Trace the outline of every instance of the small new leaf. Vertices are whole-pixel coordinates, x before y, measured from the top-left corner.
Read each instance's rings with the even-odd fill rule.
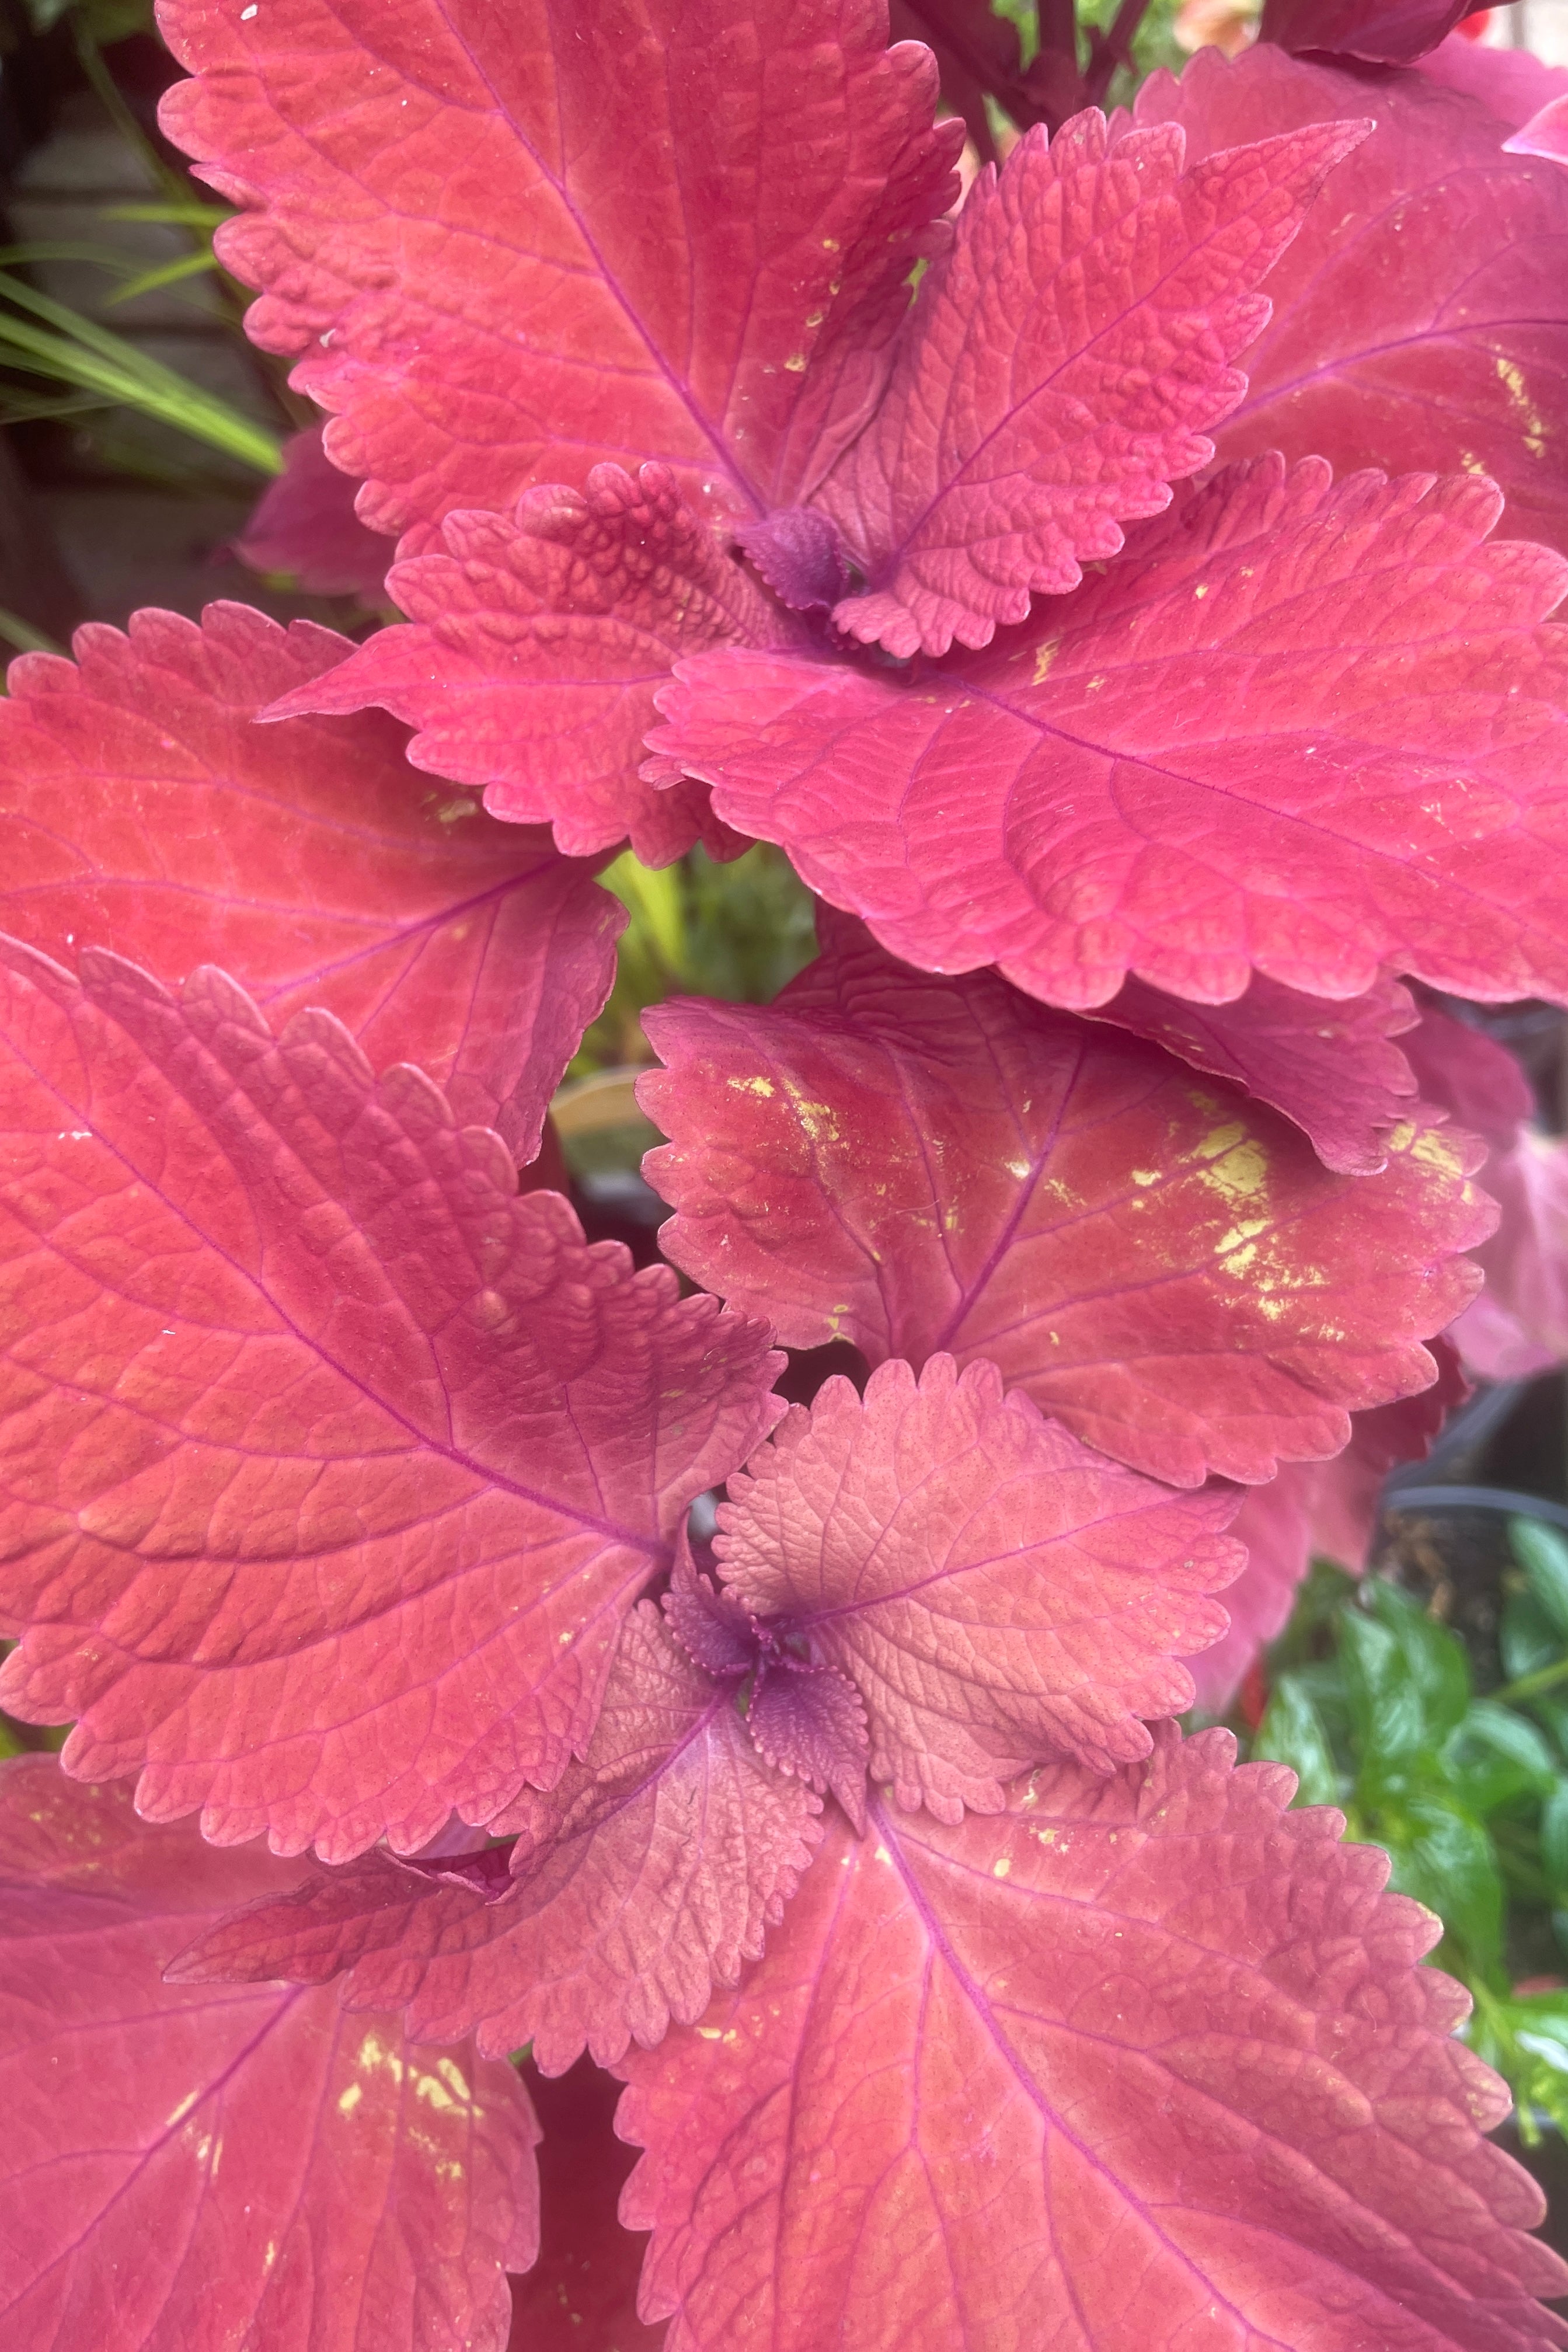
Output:
[[[353,713],[379,704],[418,730],[407,750],[414,765],[484,790],[490,814],[516,823],[551,822],[562,851],[587,855],[627,837],[645,865],[666,866],[700,837],[716,856],[732,855],[741,845],[710,816],[705,792],[661,768],[662,792],[639,776],[644,739],[656,716],[652,691],[680,656],[712,645],[790,643],[794,630],[685,500],[668,467],[646,465],[637,479],[608,464],[590,472],[584,491],[543,487],[525,494],[513,515],[460,512],[446,520],[436,550],[395,565],[387,584],[410,624],[380,631],[329,675],[279,698],[268,717],[310,712]]]
[[[1364,122],[1321,126],[1217,156],[1184,173],[1183,138],[1131,131],[1111,144],[1103,115],[1089,109],[1047,142],[1043,129],[1029,131],[996,177],[986,172],[963,205],[952,247],[924,281],[879,412],[817,494],[868,583],[834,613],[841,629],[901,656],[988,644],[998,624],[1023,620],[1033,591],[1059,594],[1078,586],[1083,562],[1119,552],[1123,521],[1162,510],[1172,481],[1199,470],[1214,454],[1206,431],[1238,403],[1247,380],[1231,363],[1266,323],[1269,305],[1255,289],[1295,234],[1327,173],[1365,133]]]
[[[855,1683],[867,1709],[872,1780],[892,1780],[898,1801],[957,1821],[963,1806],[998,1810],[1005,1782],[1043,1758],[1069,1755],[1101,1773],[1150,1751],[1143,1718],[1175,1714],[1192,1703],[1192,1681],[1176,1660],[1225,1631],[1225,1612],[1210,1599],[1239,1572],[1244,1554],[1221,1533],[1237,1507],[1234,1490],[1178,1495],[1090,1453],[979,1361],[959,1374],[951,1358],[937,1355],[917,1381],[907,1363],[889,1362],[873,1374],[862,1402],[847,1381],[829,1380],[809,1411],[795,1407],[776,1436],[730,1485],[714,1545],[725,1583],[749,1608]]]
[[[293,1897],[262,1905],[218,1927],[181,1965],[206,1978],[324,1979],[346,1969],[343,1998],[352,2007],[404,2008],[410,2034],[438,2042],[473,2033],[481,2052],[499,2056],[529,2042],[541,2069],[557,2074],[588,2048],[601,2063],[621,2057],[631,2039],[656,2044],[672,2020],[689,2024],[701,2015],[715,1984],[732,1984],[784,1908],[820,1836],[818,1799],[763,1761],[736,1711],[732,1685],[716,1683],[681,1653],[655,1608],[646,1601],[626,1620],[592,1741],[552,1791],[517,1800],[497,1825],[517,1831],[509,1886],[487,1871],[483,1885],[380,1853],[307,1881]]]

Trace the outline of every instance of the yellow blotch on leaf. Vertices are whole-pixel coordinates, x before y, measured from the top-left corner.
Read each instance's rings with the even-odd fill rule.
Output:
[[[383,2065],[390,2072],[395,2083],[401,2084],[404,2073],[404,2063],[400,2055],[382,2042],[374,2029],[367,2032],[360,2047],[358,2063],[362,2071],[368,2073]]]
[[[415,2082],[416,2095],[434,2106],[439,2112],[456,2112],[468,2106],[470,2101],[470,2087],[460,2068],[450,2057],[437,2061],[435,2071],[417,2074]]]
[[[1263,1144],[1237,1122],[1212,1130],[1197,1147],[1192,1158],[1209,1163],[1197,1171],[1201,1181],[1233,1209],[1254,1200],[1266,1189],[1269,1171],[1268,1158]]]
[[[1527,392],[1523,373],[1517,364],[1499,355],[1493,359],[1496,372],[1507,393],[1510,403],[1525,425],[1525,446],[1532,457],[1539,458],[1546,454],[1546,422]]]
[[[1464,1156],[1449,1133],[1444,1130],[1428,1129],[1422,1131],[1408,1147],[1411,1159],[1447,1178],[1461,1179],[1465,1173]],[[1406,1149],[1405,1139],[1412,1130],[1403,1126],[1390,1139],[1391,1151]]]

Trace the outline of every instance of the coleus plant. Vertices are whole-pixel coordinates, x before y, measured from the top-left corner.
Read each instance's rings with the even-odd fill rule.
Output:
[[[1563,446],[1568,177],[1504,141],[1552,94],[1444,61],[1452,7],[1272,9],[1257,49],[1148,81],[1122,117],[1058,103],[961,204],[932,53],[889,36],[883,0],[166,0],[167,131],[237,211],[220,244],[357,492],[358,538],[302,454],[264,519],[267,547],[320,547],[406,616],[359,643],[221,605],[198,625],[156,612],[15,665],[0,719],[5,1496],[2,1704],[69,1738],[0,1774],[7,2341],[32,2352],[483,2352],[516,2341],[717,2348],[1518,2352],[1563,2336],[1532,2185],[1486,2137],[1508,2096],[1462,2039],[1465,1996],[1422,1961],[1440,1929],[1285,1771],[1173,1718],[1226,1696],[1319,1546],[1363,1567],[1379,1478],[1441,1425],[1497,1213],[1476,1174],[1524,1148],[1519,1076],[1455,1005],[1568,993]],[[595,873],[626,842],[649,864],[776,843],[821,898],[820,957],[768,1007],[674,1002],[647,1015],[667,1265],[586,1238],[542,1147],[552,1091],[608,991],[622,910]],[[597,2095],[582,2054],[626,2078],[629,2235],[549,2164]],[[780,1356],[834,1338],[868,1369],[785,1406]],[[521,2048],[546,2083],[543,2208]]]

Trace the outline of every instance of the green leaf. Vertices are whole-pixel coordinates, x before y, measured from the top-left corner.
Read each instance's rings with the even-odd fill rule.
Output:
[[[1560,1784],[1557,1768],[1544,1736],[1533,1723],[1513,1709],[1485,1699],[1474,1702],[1443,1752],[1442,1763],[1468,1811],[1483,1817],[1522,1796],[1548,1797]]]
[[[1390,1851],[1393,1885],[1426,1906],[1442,1920],[1447,1935],[1460,1947],[1471,1969],[1489,1973],[1500,1969],[1504,1892],[1493,1843],[1485,1828],[1435,1787],[1387,1794],[1365,1821],[1373,1837]]]
[[[1352,1610],[1342,1620],[1340,1653],[1354,1747],[1361,1757],[1418,1755],[1428,1746],[1426,1716],[1421,1695],[1408,1673],[1401,1645],[1390,1630]]]
[[[1426,1612],[1418,1601],[1384,1578],[1368,1578],[1362,1589],[1363,1606],[1398,1640],[1411,1679],[1420,1696],[1427,1725],[1436,1738],[1444,1738],[1462,1722],[1471,1701],[1471,1681],[1468,1654],[1459,1637]]]
[[[1468,1654],[1459,1639],[1397,1586],[1370,1579],[1354,1597],[1310,1609],[1305,1598],[1272,1654],[1273,1696],[1249,1753],[1289,1765],[1301,1779],[1300,1801],[1341,1803],[1352,1838],[1381,1843],[1390,1857],[1391,1884],[1436,1914],[1445,1930],[1436,1963],[1464,1977],[1478,2006],[1466,2037],[1510,2083],[1526,2140],[1551,2127],[1568,2135],[1568,1990],[1515,1996],[1512,1977],[1568,1963],[1568,1644],[1556,1612],[1568,1611],[1568,1545],[1526,1523],[1517,1548],[1526,1589],[1511,1595],[1502,1632],[1508,1688],[1472,1699]]]
[[[1465,2031],[1465,2037],[1482,2058],[1504,2075],[1514,2094],[1521,2138],[1530,2146],[1540,2138],[1539,2119],[1543,2116],[1561,2132],[1568,2132],[1568,1990],[1501,1997],[1476,1984],[1476,2013]]]
[[[1337,1664],[1321,1656],[1325,1637],[1337,1646],[1339,1620],[1342,1607],[1355,1597],[1360,1583],[1333,1563],[1316,1557],[1298,1593],[1289,1621],[1278,1640],[1268,1646],[1272,1673],[1310,1666],[1316,1671],[1324,1668],[1337,1678]]]
[[[1330,1742],[1304,1675],[1296,1672],[1279,1678],[1250,1751],[1255,1758],[1282,1762],[1295,1771],[1300,1784],[1296,1802],[1306,1805],[1336,1804],[1342,1802],[1342,1778],[1336,1767]]]
[[[100,207],[100,216],[109,220],[184,226],[215,229],[233,216],[232,208],[216,205],[176,201],[151,200],[116,203]]]
[[[814,902],[780,852],[759,843],[733,862],[717,863],[699,848],[675,866],[652,872],[626,852],[605,869],[601,878],[627,906],[632,919],[620,942],[615,988],[604,1012],[590,1028],[568,1074],[574,1080],[610,1067],[647,1060],[648,1049],[640,1031],[640,1012],[677,990],[742,1002],[769,1002],[815,953]]]
[[[1542,1809],[1539,1830],[1539,1841],[1542,1866],[1549,1884],[1555,1889],[1568,1890],[1568,1780],[1560,1780]]]
[[[720,863],[699,847],[686,860],[691,950],[698,983],[705,994],[733,1002],[770,1002],[816,952],[814,902],[780,851],[760,844],[734,862]]]
[[[621,899],[633,919],[624,942],[643,937],[647,949],[673,980],[689,980],[686,923],[680,875],[678,868],[648,869],[627,849],[600,875],[601,883]]]
[[[153,0],[25,0],[28,17],[35,33],[47,33],[76,9],[99,45],[110,46],[136,33],[153,30]]]
[[[1504,1671],[1512,1682],[1542,1671],[1556,1664],[1563,1655],[1563,1646],[1536,1596],[1528,1591],[1510,1595],[1504,1605],[1500,1630],[1500,1647]]]
[[[1508,1520],[1508,1532],[1513,1555],[1527,1580],[1528,1588],[1555,1636],[1560,1649],[1568,1643],[1568,1540],[1562,1533],[1541,1522],[1518,1516]]]
[[[1412,1598],[1382,1579],[1366,1580],[1363,1608],[1348,1607],[1340,1620],[1340,1654],[1354,1744],[1366,1763],[1382,1769],[1407,1758],[1433,1755],[1463,1718],[1469,1702],[1469,1671],[1463,1646],[1452,1633],[1427,1616]]]
[[[1532,1717],[1542,1723],[1553,1743],[1561,1759],[1568,1759],[1568,1699],[1558,1694],[1549,1693],[1530,1697],[1529,1703]]]

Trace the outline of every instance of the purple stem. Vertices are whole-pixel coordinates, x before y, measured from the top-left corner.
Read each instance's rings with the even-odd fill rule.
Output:
[[[1039,52],[1061,56],[1076,72],[1078,62],[1077,0],[1039,0],[1037,10]]]
[[[1131,45],[1147,9],[1148,0],[1122,0],[1112,23],[1106,32],[1092,31],[1089,36],[1090,55],[1084,77],[1086,95],[1089,103],[1101,104],[1117,68],[1131,64]]]

